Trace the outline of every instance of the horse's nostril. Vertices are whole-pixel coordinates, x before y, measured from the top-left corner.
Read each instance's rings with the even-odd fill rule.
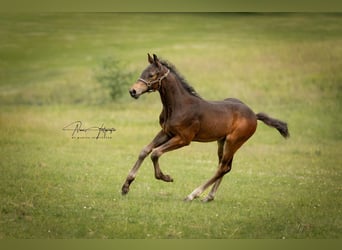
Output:
[[[133,97],[137,96],[136,95],[136,90],[134,89],[130,89],[132,90],[129,90],[130,95]]]

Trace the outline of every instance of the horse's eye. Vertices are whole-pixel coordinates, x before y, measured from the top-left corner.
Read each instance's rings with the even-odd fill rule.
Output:
[[[156,74],[154,73],[149,73],[148,77],[149,75],[149,78],[151,78]]]

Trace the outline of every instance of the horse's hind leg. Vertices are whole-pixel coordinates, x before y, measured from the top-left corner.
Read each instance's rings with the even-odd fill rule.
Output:
[[[250,129],[251,133],[241,133],[241,130],[237,129],[231,134],[227,136],[223,145],[222,155],[219,167],[214,176],[205,183],[197,188],[190,194],[185,198],[185,201],[190,201],[198,197],[210,186],[215,183],[208,197],[203,201],[208,201],[213,200],[215,194],[221,182],[222,177],[226,174],[231,170],[233,157],[235,153],[244,143],[254,132],[255,130],[251,130]]]
[[[219,186],[221,182],[223,177],[222,177],[216,181],[213,186],[210,193],[209,194],[205,199],[202,200],[205,202],[212,201],[214,198],[216,191]],[[225,141],[225,139],[222,139],[217,141],[218,145],[218,158],[219,168],[220,166],[223,154],[223,149]]]
[[[207,197],[203,199],[203,202],[208,202],[214,200],[215,195],[219,186],[220,186],[223,176],[217,180],[215,181],[213,186],[210,192],[207,196]],[[224,155],[224,148],[226,140],[226,138],[223,139],[219,140],[218,141],[218,154],[219,164],[219,168],[221,168],[223,153]],[[232,163],[232,159],[228,164],[229,166],[229,170],[227,171],[230,171]],[[189,200],[187,196],[186,200]]]
[[[231,170],[233,157],[236,151],[252,136],[256,129],[257,123],[255,116],[247,118],[243,118],[237,121],[237,125],[235,129],[225,138],[225,142],[223,146],[222,157],[217,171],[214,176],[205,183],[197,188],[190,194],[186,197],[185,201],[190,201],[198,197],[210,186],[215,183],[214,187],[205,201],[209,201],[213,199],[212,195],[214,196],[220,184],[222,177]]]
[[[202,201],[205,202],[209,202],[213,200],[214,200],[214,198],[219,186],[220,185],[223,178],[223,176],[215,182],[210,192]],[[232,162],[233,158],[229,163],[229,169],[233,168],[232,167]]]
[[[232,161],[233,157],[233,156],[236,151],[242,144],[240,145],[234,145],[229,138],[229,136],[227,136],[227,138],[223,146],[222,157],[220,162],[219,167],[214,176],[205,183],[197,188],[190,194],[185,198],[185,201],[190,201],[198,197],[210,186],[215,183],[216,187],[214,185],[214,192],[216,192],[219,185],[223,176],[231,170],[231,164],[228,164]],[[210,200],[209,198],[208,201]]]

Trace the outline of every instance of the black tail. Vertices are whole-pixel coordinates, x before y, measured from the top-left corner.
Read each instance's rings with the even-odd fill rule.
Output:
[[[288,130],[287,123],[270,117],[267,114],[263,113],[260,113],[256,114],[257,119],[262,121],[267,125],[276,128],[284,138],[288,138],[290,135]]]

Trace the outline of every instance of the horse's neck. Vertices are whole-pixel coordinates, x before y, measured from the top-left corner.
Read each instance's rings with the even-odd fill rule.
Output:
[[[179,79],[173,75],[170,75],[167,80],[161,84],[161,88],[159,91],[165,115],[168,117],[178,109],[182,109],[189,99],[192,98],[191,94],[186,90],[184,88],[181,83]]]

